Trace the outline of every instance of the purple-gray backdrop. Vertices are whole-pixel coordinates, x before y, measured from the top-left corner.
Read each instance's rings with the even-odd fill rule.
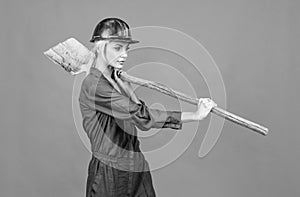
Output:
[[[133,27],[156,25],[174,28],[184,32],[201,42],[211,54],[219,67],[224,80],[227,96],[227,109],[269,127],[271,133],[265,138],[229,122],[225,123],[221,137],[212,152],[202,160],[197,155],[204,133],[199,132],[188,150],[175,162],[168,166],[153,172],[154,184],[159,197],[179,196],[299,196],[300,170],[299,115],[300,111],[299,100],[299,50],[299,17],[300,3],[295,0],[231,0],[227,1],[215,0],[187,1],[108,1],[34,0],[20,1],[1,1],[1,83],[0,182],[0,195],[4,197],[26,196],[30,197],[41,196],[84,196],[88,162],[91,156],[77,134],[72,115],[72,90],[74,79],[44,57],[42,52],[55,44],[73,36],[90,48],[88,41],[97,22],[104,17],[113,16],[121,17]],[[207,119],[200,124],[207,125]]]

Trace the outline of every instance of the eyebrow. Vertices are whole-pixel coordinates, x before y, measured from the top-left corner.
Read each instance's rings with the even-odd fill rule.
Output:
[[[129,45],[125,44],[124,45],[116,43],[115,46],[117,46],[117,45],[121,47],[129,47]]]

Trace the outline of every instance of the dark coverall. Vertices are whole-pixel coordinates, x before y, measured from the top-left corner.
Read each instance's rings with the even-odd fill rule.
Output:
[[[124,92],[119,93],[97,68],[91,67],[90,72],[83,81],[79,98],[80,108],[83,119],[83,127],[90,140],[92,155],[88,168],[88,174],[86,186],[86,197],[123,197],[127,196],[132,197],[154,197],[156,196],[152,181],[148,163],[140,149],[137,134],[137,127],[144,131],[154,128],[163,128],[182,129],[181,115],[181,111],[164,111],[148,108],[143,101],[139,99],[142,104],[137,104],[130,99]]]

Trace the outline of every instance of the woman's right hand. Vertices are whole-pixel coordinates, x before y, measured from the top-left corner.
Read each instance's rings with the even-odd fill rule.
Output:
[[[207,117],[207,116],[211,110],[213,108],[217,106],[217,105],[214,101],[209,98],[200,98],[198,104],[198,108],[196,112],[195,111],[196,120],[201,120]]]

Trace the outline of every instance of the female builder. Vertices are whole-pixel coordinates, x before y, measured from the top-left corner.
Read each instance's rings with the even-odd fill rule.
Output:
[[[95,53],[95,58],[89,73],[84,80],[82,84],[79,100],[81,113],[83,118],[83,127],[89,138],[91,143],[92,158],[89,164],[86,191],[86,197],[123,197],[127,196],[134,197],[156,197],[148,164],[140,150],[136,127],[142,130],[148,130],[151,128],[164,128],[181,129],[184,122],[194,121],[198,121],[206,117],[210,111],[216,105],[210,98],[205,98],[199,99],[198,108],[196,112],[164,111],[148,108],[144,102],[136,96],[132,89],[131,84],[120,79],[118,73],[127,57],[127,51],[130,44],[136,43],[139,41],[132,40],[129,27],[125,22],[117,18],[106,18],[98,23],[95,29],[91,40],[94,44],[93,52]]]

